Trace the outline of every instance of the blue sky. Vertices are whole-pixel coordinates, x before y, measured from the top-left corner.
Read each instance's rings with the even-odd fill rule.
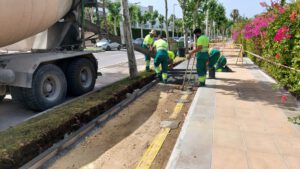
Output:
[[[228,18],[232,9],[238,9],[240,13],[240,15],[248,17],[252,17],[257,14],[263,12],[264,10],[259,4],[260,1],[270,2],[270,0],[217,0],[224,5],[226,9],[227,14]],[[164,0],[129,0],[129,2],[134,3],[139,2],[143,6],[153,5],[155,9],[159,11],[160,13],[164,14],[165,4],[164,5]],[[176,0],[168,0],[169,14],[169,15],[173,13],[173,4],[177,4],[179,2]],[[182,17],[181,11],[179,6],[175,6],[175,12],[177,17]]]

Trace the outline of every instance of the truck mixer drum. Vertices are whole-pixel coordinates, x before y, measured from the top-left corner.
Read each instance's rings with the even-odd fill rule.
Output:
[[[8,45],[15,43],[19,41],[30,37],[46,30],[53,25],[60,19],[64,17],[70,10],[73,4],[73,0],[0,0],[0,21],[1,25],[0,30],[0,47]]]

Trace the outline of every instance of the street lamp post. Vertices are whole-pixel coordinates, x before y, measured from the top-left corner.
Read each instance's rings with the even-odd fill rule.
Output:
[[[177,4],[173,4],[173,24],[172,37],[174,39],[175,25],[175,6],[179,5]]]

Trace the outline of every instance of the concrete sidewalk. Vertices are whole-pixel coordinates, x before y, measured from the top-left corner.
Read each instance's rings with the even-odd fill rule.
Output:
[[[199,88],[181,132],[171,156],[167,168],[170,169],[271,169],[300,169],[300,131],[299,127],[289,122],[287,118],[295,116],[300,114],[299,106],[296,100],[288,94],[273,89],[274,81],[257,68],[250,60],[246,58],[243,65],[228,64],[235,71],[231,73],[217,73],[217,80],[208,80],[208,85],[204,88]],[[283,95],[288,96],[285,102],[280,101]],[[229,63],[234,63],[235,58],[229,58]]]

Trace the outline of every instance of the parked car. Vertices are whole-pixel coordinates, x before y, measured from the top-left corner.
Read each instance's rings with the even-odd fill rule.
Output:
[[[140,45],[140,47],[143,43],[144,39],[142,38],[138,38],[136,39],[135,39],[133,43],[137,45]]]
[[[179,37],[174,37],[173,39],[177,41],[179,40]]]
[[[102,47],[101,48],[107,51],[109,51],[113,49],[121,50],[121,46],[122,47],[119,43],[113,42],[111,40],[105,39],[101,39],[100,41],[96,43],[97,48],[98,47]]]
[[[194,40],[189,37],[188,38],[188,47],[189,49],[193,49],[194,41]],[[180,37],[177,41],[178,42],[184,42],[184,37]]]

